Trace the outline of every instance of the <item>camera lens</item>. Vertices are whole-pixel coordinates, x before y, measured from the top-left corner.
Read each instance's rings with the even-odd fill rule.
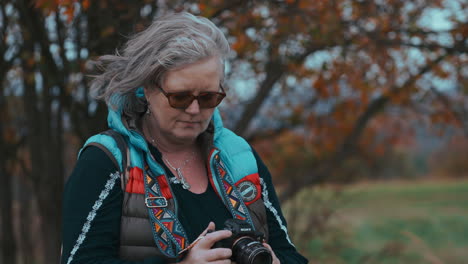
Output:
[[[259,253],[254,255],[252,261],[251,259],[250,263],[255,264],[271,264],[272,262],[272,257],[270,253],[271,252],[259,252]]]
[[[269,250],[265,247],[258,241],[254,240],[250,237],[243,237],[238,239],[232,249],[234,258],[237,264],[272,264],[272,257]]]

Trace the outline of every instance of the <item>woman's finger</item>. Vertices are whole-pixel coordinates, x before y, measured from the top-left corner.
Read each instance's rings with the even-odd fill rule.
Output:
[[[266,243],[263,243],[263,247],[264,246],[270,250],[270,252],[274,253],[270,245]]]
[[[227,248],[214,248],[216,249],[212,249],[208,252],[209,256],[207,258],[208,261],[214,261],[225,260],[230,259],[230,258],[232,255],[232,250]]]
[[[214,231],[215,229],[215,224],[214,222],[210,222],[207,227],[201,234],[200,236],[205,236],[208,232],[209,231]]]
[[[204,238],[200,240],[199,245],[205,248],[211,248],[214,244],[216,242],[223,239],[230,237],[232,234],[232,232],[227,230],[219,230],[221,231],[217,231],[206,234]]]
[[[265,243],[262,244],[267,248],[268,248],[272,255],[272,260],[273,258],[272,264],[280,264],[280,262],[278,258],[277,257],[269,244]]]
[[[227,260],[220,260],[212,262],[209,263],[211,264],[231,264],[231,262],[228,258]]]

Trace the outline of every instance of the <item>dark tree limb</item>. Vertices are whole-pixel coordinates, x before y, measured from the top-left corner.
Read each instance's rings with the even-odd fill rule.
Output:
[[[227,1],[223,3],[227,3],[226,4],[214,12],[210,17],[211,19],[219,17],[222,13],[226,11],[231,10],[242,5],[242,4],[246,4],[250,1],[241,0],[237,0],[239,1]]]
[[[287,69],[286,64],[276,58],[274,58],[267,62],[265,70],[266,74],[265,80],[261,83],[260,88],[255,97],[246,107],[241,118],[237,123],[234,129],[235,133],[242,136],[247,137],[246,132],[251,122],[260,109],[262,105],[269,95],[275,83],[286,73]],[[288,63],[294,63],[299,65],[303,63],[305,59],[315,51],[330,48],[337,45],[337,43],[329,42],[330,43],[314,42],[308,43],[308,45],[306,50],[301,54],[289,58]],[[343,39],[341,44],[346,46],[351,40]]]
[[[339,146],[336,151],[328,160],[323,162],[321,166],[308,169],[308,174],[298,178],[301,181],[292,181],[279,196],[280,201],[284,202],[293,196],[300,189],[319,183],[339,167],[353,152],[357,151],[356,146],[362,135],[362,133],[372,118],[374,118],[378,113],[382,112],[389,103],[391,98],[396,95],[405,91],[413,85],[419,78],[430,70],[448,56],[448,54],[444,53],[423,67],[415,74],[409,77],[405,83],[398,87],[391,89],[389,93],[383,95],[372,101],[364,111],[358,118],[352,131]]]
[[[253,118],[258,112],[266,98],[267,98],[275,83],[280,79],[284,71],[284,67],[276,59],[267,63],[266,68],[266,78],[262,83],[254,99],[248,104],[243,113],[234,130],[238,135],[245,136],[248,126]]]
[[[463,107],[463,105],[457,109],[455,108],[457,108],[450,100],[446,95],[436,89],[436,88],[432,86],[431,85],[430,90],[436,97],[444,106],[447,110],[448,109],[453,116],[461,125],[464,133],[467,138],[468,136],[468,110]]]

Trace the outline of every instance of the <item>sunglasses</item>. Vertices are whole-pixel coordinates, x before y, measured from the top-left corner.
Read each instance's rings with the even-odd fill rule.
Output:
[[[185,109],[191,105],[194,100],[197,100],[200,108],[213,108],[219,105],[226,95],[222,85],[220,87],[222,92],[202,92],[195,96],[191,92],[187,91],[181,92],[166,92],[160,87],[158,87],[167,98],[170,106],[174,108],[181,109]]]

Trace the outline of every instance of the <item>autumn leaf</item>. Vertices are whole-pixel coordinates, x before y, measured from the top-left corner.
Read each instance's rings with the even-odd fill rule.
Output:
[[[89,8],[90,4],[90,0],[83,0],[82,2],[82,6],[84,10],[87,10]]]
[[[313,84],[313,88],[317,91],[318,95],[322,98],[328,98],[329,96],[329,94],[327,84],[323,76],[321,75],[320,74]]]
[[[242,35],[238,35],[236,40],[231,46],[233,50],[239,53],[243,51],[246,46],[247,42],[247,36],[243,34]]]

